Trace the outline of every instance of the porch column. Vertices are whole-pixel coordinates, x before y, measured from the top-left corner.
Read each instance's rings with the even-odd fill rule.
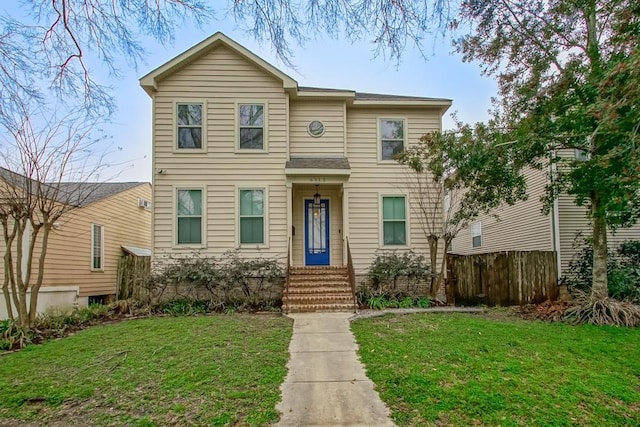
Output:
[[[289,250],[289,263],[292,264],[292,249],[293,251],[292,244],[293,244],[292,239],[292,183],[287,181],[286,186],[287,191],[286,194],[286,212],[287,235],[287,239]]]
[[[342,193],[343,225],[343,265],[347,265],[347,251],[346,242],[349,235],[349,211],[348,207],[349,203],[349,192],[348,183],[344,182],[342,188]]]

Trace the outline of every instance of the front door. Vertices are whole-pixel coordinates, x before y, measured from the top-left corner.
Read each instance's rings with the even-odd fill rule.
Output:
[[[311,266],[316,265],[330,265],[329,240],[329,200],[321,200],[319,209],[314,208],[313,200],[305,200],[305,265]]]

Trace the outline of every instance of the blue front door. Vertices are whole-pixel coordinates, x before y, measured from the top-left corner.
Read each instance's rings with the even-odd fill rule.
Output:
[[[314,207],[313,200],[305,200],[305,265],[311,266],[316,265],[330,265],[330,256],[329,249],[330,245],[329,238],[329,200],[321,200],[319,209]]]

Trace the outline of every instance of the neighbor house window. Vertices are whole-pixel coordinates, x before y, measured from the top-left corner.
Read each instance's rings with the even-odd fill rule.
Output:
[[[176,103],[177,131],[177,149],[203,149],[203,103]]]
[[[379,124],[380,128],[380,144],[381,160],[393,160],[395,155],[399,154],[404,150],[405,140],[404,133],[405,135],[405,121],[402,119],[381,119]]]
[[[472,223],[471,229],[472,243],[472,247],[475,248],[480,248],[482,245],[482,231],[481,222],[477,222],[473,224]]]
[[[265,224],[264,190],[260,189],[253,189],[249,190],[240,190],[239,196],[240,198],[240,213],[239,217],[240,225],[240,244],[265,244],[265,238],[264,234]]]
[[[103,229],[102,225],[92,224],[92,255],[91,268],[94,270],[103,270],[103,265],[104,241]]]
[[[577,161],[587,161],[590,159],[590,155],[588,151],[576,148],[575,150],[574,148],[574,156]]]
[[[396,196],[392,197],[383,197],[382,203],[383,211],[383,245],[406,245],[406,221],[405,198],[404,196]]]
[[[177,189],[177,244],[202,244],[202,189]]]
[[[239,149],[264,150],[264,104],[238,104],[239,124]]]

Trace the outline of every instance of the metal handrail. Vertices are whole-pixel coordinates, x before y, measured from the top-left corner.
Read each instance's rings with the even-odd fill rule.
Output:
[[[285,276],[285,282],[283,294],[283,310],[285,314],[288,314],[289,308],[289,298],[288,300],[289,292],[290,272],[291,264],[290,260],[291,258],[291,238],[289,238],[287,250],[287,258]],[[286,295],[286,303],[284,303],[285,297]]]
[[[356,284],[355,271],[353,266],[353,262],[351,253],[348,239],[349,238],[345,237],[346,242],[347,256],[347,263],[349,283],[351,287],[352,294],[354,306],[354,313],[357,312],[358,305],[357,301],[356,292]]]

